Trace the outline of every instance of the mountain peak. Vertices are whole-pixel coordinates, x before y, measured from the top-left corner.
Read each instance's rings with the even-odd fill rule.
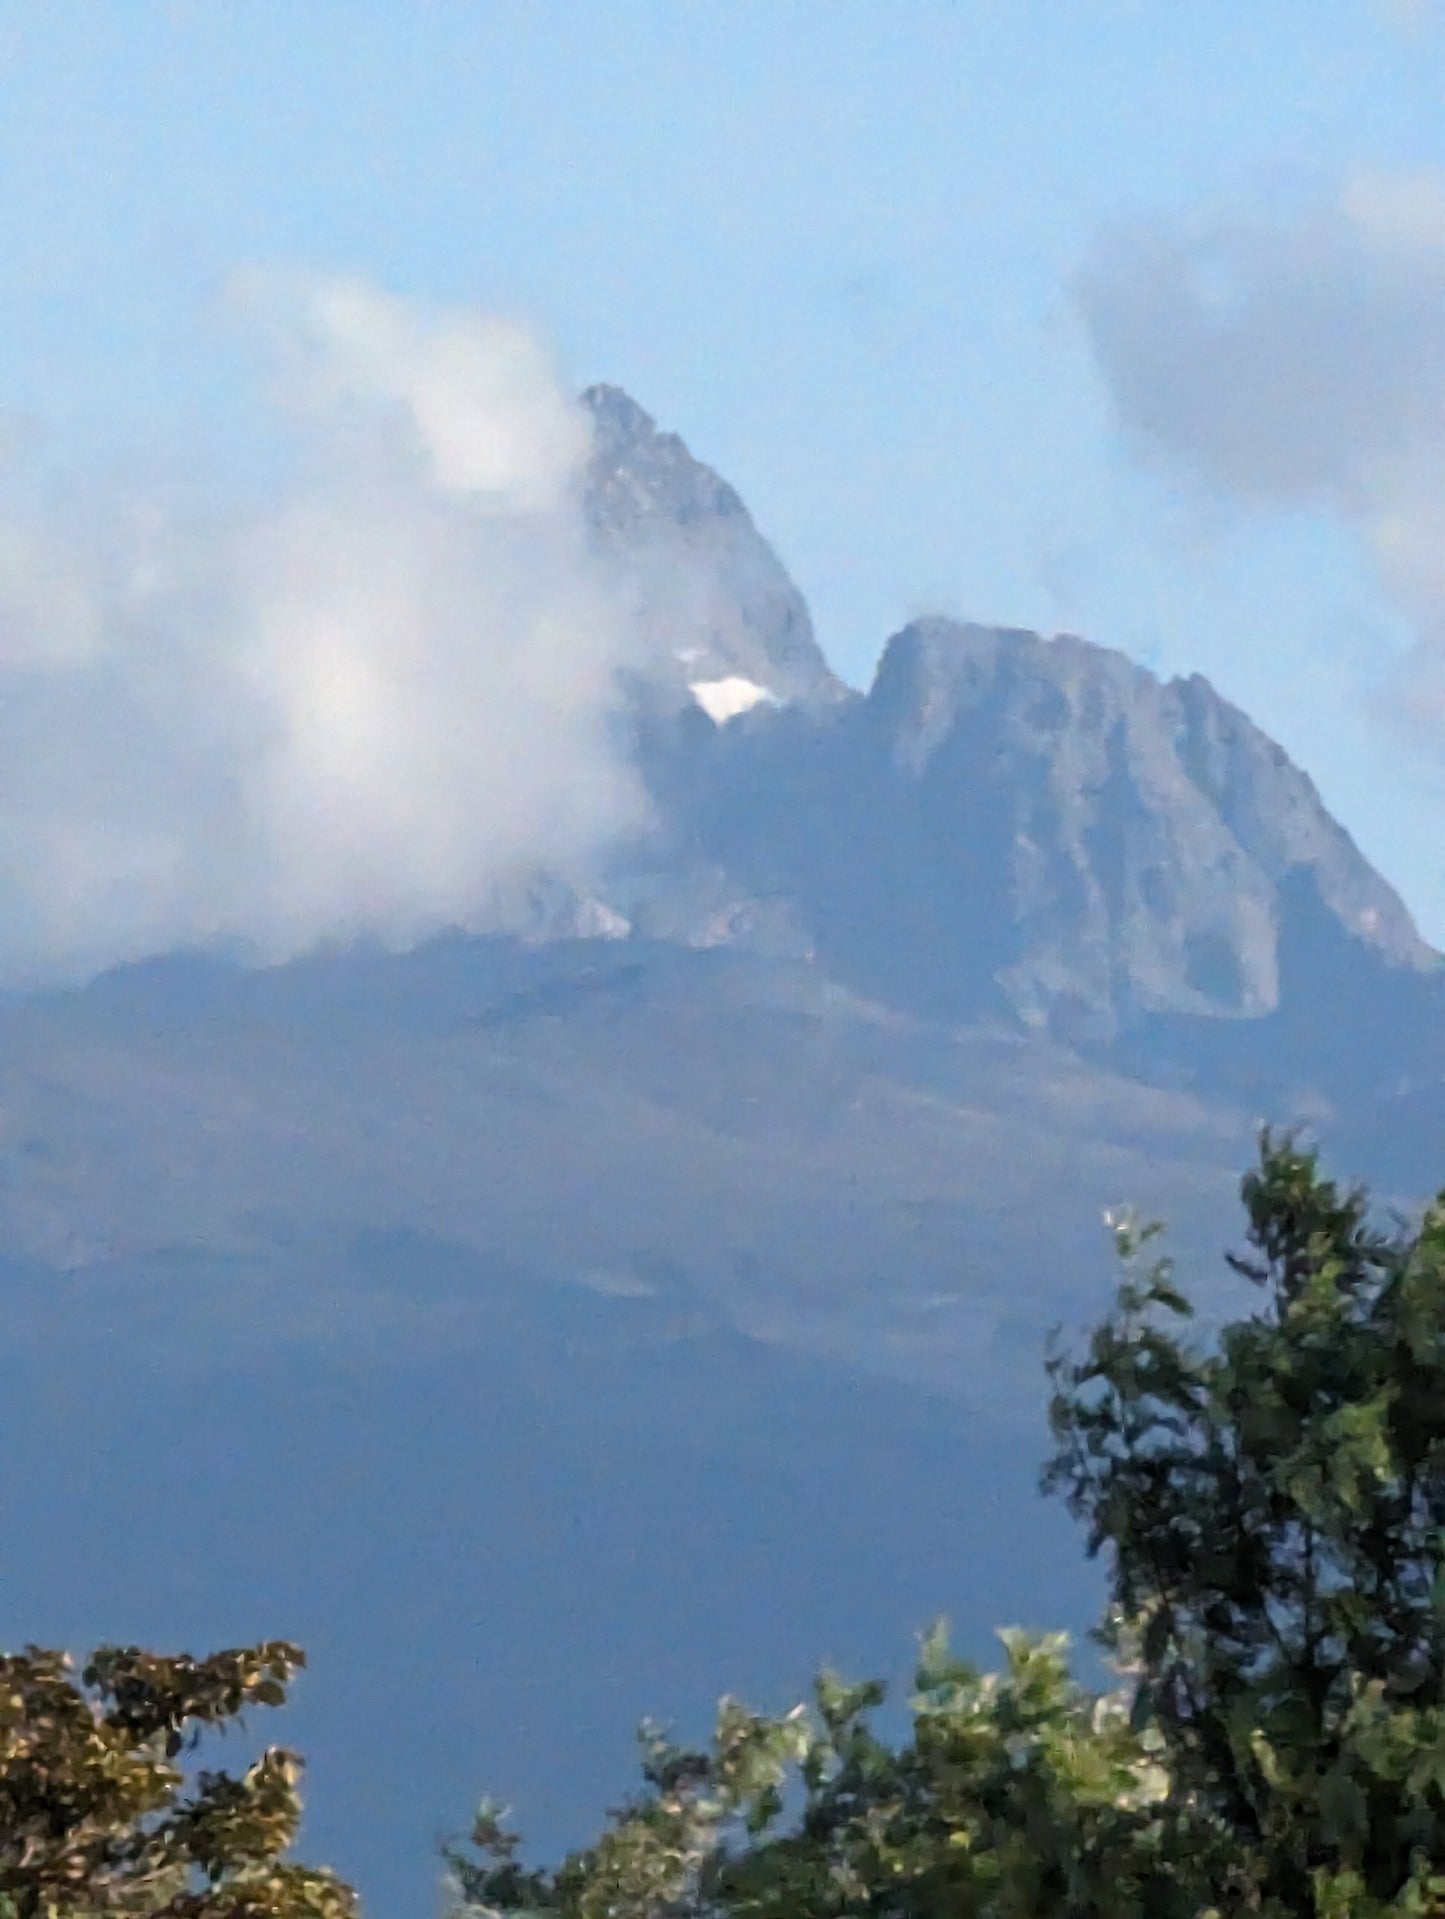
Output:
[[[922,675],[935,686],[962,686],[1001,677],[1011,680],[1035,679],[1062,684],[1092,679],[1122,687],[1131,683],[1160,685],[1157,675],[1124,652],[1065,630],[1048,636],[1027,628],[995,626],[931,614],[912,621],[886,642],[876,678],[883,682],[902,674],[915,681]]]
[[[1258,1013],[1276,1004],[1283,885],[1288,876],[1309,875],[1338,930],[1392,964],[1425,972],[1438,963],[1403,904],[1325,808],[1312,781],[1278,745],[1198,674],[1166,682],[1122,653],[1080,639],[931,619],[914,622],[889,643],[867,704],[900,775],[928,786],[941,806],[990,800],[1010,912],[1024,937],[1011,981],[1015,998],[1044,1004],[1056,975],[1099,1004],[1125,997],[1176,1010]]]
[[[1199,674],[1164,681],[1122,652],[1079,637],[932,617],[916,619],[889,639],[867,698],[850,697],[822,660],[802,598],[735,491],[620,388],[596,385],[583,396],[595,428],[587,507],[598,542],[639,586],[639,616],[652,650],[647,677],[688,723],[648,734],[647,767],[665,845],[736,904],[787,920],[794,942],[842,985],[903,1009],[948,1021],[1002,1013],[1067,1039],[1105,1040],[1160,1016],[1250,1021],[1311,999],[1331,972],[1436,975],[1441,965],[1392,887],[1374,870],[1290,756]]]
[[[656,420],[624,389],[608,382],[597,382],[585,389],[581,395],[581,402],[597,420],[613,420],[625,431],[656,431]]]
[[[868,697],[838,709],[827,724],[768,722],[720,737],[710,755],[681,754],[668,770],[668,797],[684,835],[749,895],[785,907],[823,970],[866,997],[950,1022],[1004,1013],[1070,1041],[1105,1041],[1160,1015],[1248,1021],[1274,1013],[1284,994],[1306,1007],[1332,973],[1366,971],[1387,995],[1404,972],[1421,977],[1440,967],[1397,894],[1370,865],[1287,754],[1198,675],[1166,683],[1122,653],[1075,637],[930,619],[915,621],[889,641]]]
[[[599,383],[581,396],[593,422],[593,452],[587,479],[586,507],[593,534],[602,550],[615,559],[635,601],[636,621],[646,643],[651,676],[678,690],[742,680],[772,700],[827,705],[846,695],[817,645],[806,603],[772,548],[760,534],[737,492],[691,452],[679,436],[660,431],[651,415],[619,387]]]

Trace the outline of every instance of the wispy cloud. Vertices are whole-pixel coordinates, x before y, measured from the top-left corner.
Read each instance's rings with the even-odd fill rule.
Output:
[[[0,508],[0,974],[15,980],[78,971],[185,943],[238,938],[275,957],[362,928],[404,942],[446,923],[486,924],[496,887],[539,864],[574,872],[635,817],[639,798],[610,732],[615,672],[631,645],[629,625],[587,544],[578,491],[589,446],[587,422],[528,331],[481,315],[428,316],[363,284],[290,274],[249,276],[235,297],[272,349],[275,404],[298,450],[286,496],[240,520],[113,497],[83,511],[46,504],[12,461]]]
[[[1139,222],[1103,237],[1078,280],[1078,303],[1122,432],[1143,457],[1243,505],[1329,514],[1357,532],[1416,639],[1391,688],[1389,709],[1427,748],[1445,757],[1445,180],[1437,174],[1361,174],[1332,199],[1286,213]]]

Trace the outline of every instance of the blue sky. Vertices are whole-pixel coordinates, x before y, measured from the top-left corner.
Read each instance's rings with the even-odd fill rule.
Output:
[[[110,5],[11,0],[0,19],[0,434],[71,476],[147,463],[264,481],[266,442],[249,351],[221,296],[231,275],[257,265],[359,275],[412,301],[513,315],[542,332],[572,382],[618,381],[737,485],[802,585],[838,670],[864,684],[887,634],[922,609],[1089,634],[1168,672],[1203,670],[1293,751],[1437,941],[1445,941],[1445,712],[1434,549],[1435,338],[1445,339],[1437,174],[1445,180],[1445,27],[1433,3],[1030,0],[614,0],[588,5],[376,0]],[[1297,332],[1319,346],[1295,405],[1274,410]],[[1362,451],[1358,411],[1408,422]],[[1264,457],[1271,434],[1299,441],[1294,464]],[[1319,485],[1310,465],[1317,421],[1330,427]]]

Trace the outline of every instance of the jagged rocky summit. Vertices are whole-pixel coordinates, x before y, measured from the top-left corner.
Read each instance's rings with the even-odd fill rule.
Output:
[[[852,990],[916,1014],[949,1020],[1001,1016],[1072,1039],[1106,1039],[1143,1020],[1174,1016],[1251,1021],[1280,1008],[1284,954],[1335,946],[1369,970],[1426,978],[1439,967],[1401,900],[1328,813],[1307,773],[1199,675],[1165,683],[1120,653],[1084,640],[926,618],[889,640],[868,695],[850,693],[827,668],[801,595],[733,490],[616,387],[599,386],[584,396],[596,429],[588,502],[596,537],[634,576],[649,637],[653,696],[637,745],[653,794],[657,830],[618,862],[602,895],[604,925],[699,943],[733,941],[809,958]]]
[[[1198,676],[1165,684],[1120,654],[1081,640],[926,620],[890,640],[870,694],[819,715],[760,713],[704,733],[696,722],[653,762],[653,784],[678,846],[698,848],[754,900],[787,903],[820,964],[858,991],[918,1014],[950,1020],[1000,1013],[1067,1038],[1107,1038],[1141,1016],[1174,1014],[1246,1019],[1272,1013],[1282,999],[1281,952],[1300,897],[1317,902],[1313,939],[1342,941],[1382,968],[1426,975],[1438,964],[1400,900],[1325,810],[1310,780],[1274,743]]]
[[[588,518],[599,547],[619,562],[647,648],[653,690],[686,692],[717,720],[725,720],[755,704],[782,701],[827,707],[846,692],[823,658],[804,599],[732,487],[692,456],[678,436],[660,432],[652,418],[622,390],[599,384],[582,395],[594,429],[586,499]]]

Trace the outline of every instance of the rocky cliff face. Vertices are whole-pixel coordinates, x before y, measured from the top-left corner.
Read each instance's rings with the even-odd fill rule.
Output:
[[[594,450],[588,480],[587,511],[598,544],[615,558],[648,644],[654,689],[704,689],[694,696],[721,718],[765,698],[827,705],[845,693],[822,657],[801,595],[733,489],[693,456],[677,436],[659,432],[652,418],[620,389],[599,384],[582,396],[593,422]]]
[[[989,796],[997,878],[992,891],[1018,932],[1020,951],[1002,975],[1009,998],[1031,1020],[1074,1001],[1082,1011],[1167,1010],[1249,1016],[1269,1012],[1279,1001],[1283,879],[1308,874],[1341,935],[1360,942],[1387,964],[1422,970],[1434,962],[1402,903],[1325,810],[1311,781],[1280,748],[1198,676],[1165,684],[1120,654],[1082,641],[929,621],[907,628],[888,648],[868,705],[869,720],[885,737],[894,778],[916,781],[931,797],[940,834]]]
[[[655,801],[656,829],[644,846],[626,849],[594,906],[612,932],[809,959],[847,989],[912,1014],[952,1022],[992,1017],[1084,1044],[1112,1045],[1131,1032],[1151,1047],[1170,1022],[1274,1023],[1285,1001],[1292,1053],[1345,990],[1353,1013],[1383,994],[1445,1030],[1445,981],[1403,904],[1329,815],[1309,777],[1200,676],[1164,683],[1122,654],[1085,641],[927,618],[890,640],[867,698],[850,693],[827,669],[802,598],[734,491],[616,387],[595,387],[584,396],[596,433],[587,507],[596,538],[631,584],[650,659],[637,705],[639,750]]]
[[[758,713],[689,743],[655,775],[665,810],[751,896],[789,904],[824,966],[864,993],[936,1018],[1004,1013],[1071,1039],[1106,1039],[1142,1018],[1167,1014],[1250,1020],[1272,1013],[1281,999],[1280,959],[1302,884],[1318,902],[1308,947],[1343,941],[1369,966],[1426,975],[1438,964],[1398,898],[1325,811],[1308,777],[1270,740],[1199,678],[1164,684],[1120,654],[1082,641],[929,620],[913,624],[890,641],[868,699],[820,716]]]

